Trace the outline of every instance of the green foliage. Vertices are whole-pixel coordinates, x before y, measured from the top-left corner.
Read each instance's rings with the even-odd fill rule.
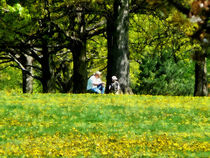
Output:
[[[90,76],[97,71],[103,71],[103,76],[102,78],[104,82],[105,80],[106,75],[107,57],[107,52],[106,41],[101,35],[93,37],[91,40],[88,41],[87,48],[87,53],[88,69],[89,73],[88,76]]]
[[[17,42],[17,40],[20,40],[24,37],[20,37],[20,34],[25,33],[29,33],[32,29],[32,25],[30,25],[31,21],[31,17],[27,8],[22,7],[19,3],[17,3],[11,6],[5,3],[1,5],[0,4],[0,9],[2,12],[0,24],[0,38],[1,38],[5,41],[15,43],[13,42]]]
[[[174,58],[171,53],[168,53],[162,52],[162,54],[152,53],[154,54],[145,55],[141,62],[139,66],[140,74],[139,73],[137,77],[138,79],[138,85],[136,85],[135,90],[137,93],[141,94],[162,95],[193,95],[194,86],[194,77],[193,68],[194,64],[191,62],[187,62],[183,60],[175,61]]]
[[[16,92],[21,92],[22,88],[22,74],[20,70],[16,68],[11,67],[7,67],[7,68],[0,70],[0,90],[12,91],[13,90],[18,91]],[[2,64],[0,67],[0,69],[4,67]]]
[[[192,61],[191,56],[192,51],[195,46],[190,43],[190,39],[186,37],[183,33],[177,30],[176,26],[173,25],[155,15],[140,15],[136,14],[131,18],[130,41],[130,47],[132,63],[131,66],[131,75],[132,87],[135,93],[142,94],[167,95],[192,95],[194,86],[194,70]]]

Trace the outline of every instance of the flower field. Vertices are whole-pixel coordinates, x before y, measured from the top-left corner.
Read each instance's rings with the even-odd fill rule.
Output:
[[[180,97],[158,96],[119,95],[62,94],[16,94],[0,92],[0,157],[97,157],[192,157],[209,157],[210,153],[210,122],[209,117],[210,97]]]

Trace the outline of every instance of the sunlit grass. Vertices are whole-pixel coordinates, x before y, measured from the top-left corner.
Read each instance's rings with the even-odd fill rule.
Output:
[[[209,112],[210,98],[206,97],[175,97],[153,96],[119,95],[61,94],[32,94],[34,95],[25,94],[19,95],[10,93],[0,92],[0,156],[7,156],[14,157],[23,156],[30,157],[34,156],[47,157],[59,156],[70,157],[78,157],[82,156],[87,157],[92,156],[99,157],[103,156],[112,157],[139,157],[143,156],[154,157],[208,157],[210,148],[209,137],[210,133],[209,120]]]

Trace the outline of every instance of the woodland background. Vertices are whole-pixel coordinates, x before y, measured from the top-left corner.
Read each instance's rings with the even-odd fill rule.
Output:
[[[103,80],[110,84],[112,75],[116,75],[119,79],[123,93],[128,93],[158,95],[183,95],[208,96],[208,83],[210,67],[209,59],[210,51],[210,17],[210,2],[206,0],[108,0],[29,0],[26,1],[20,0],[9,1],[7,0],[0,0],[0,90],[30,93],[42,92],[47,93],[57,92],[66,93],[85,93],[87,80],[95,71],[99,70],[103,72]]]

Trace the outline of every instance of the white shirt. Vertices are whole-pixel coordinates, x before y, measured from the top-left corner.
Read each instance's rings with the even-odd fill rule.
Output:
[[[101,79],[100,78],[96,78],[94,75],[92,76],[88,79],[87,88],[87,90],[89,90],[93,88],[97,88],[98,87],[92,84],[98,84],[102,83]]]

